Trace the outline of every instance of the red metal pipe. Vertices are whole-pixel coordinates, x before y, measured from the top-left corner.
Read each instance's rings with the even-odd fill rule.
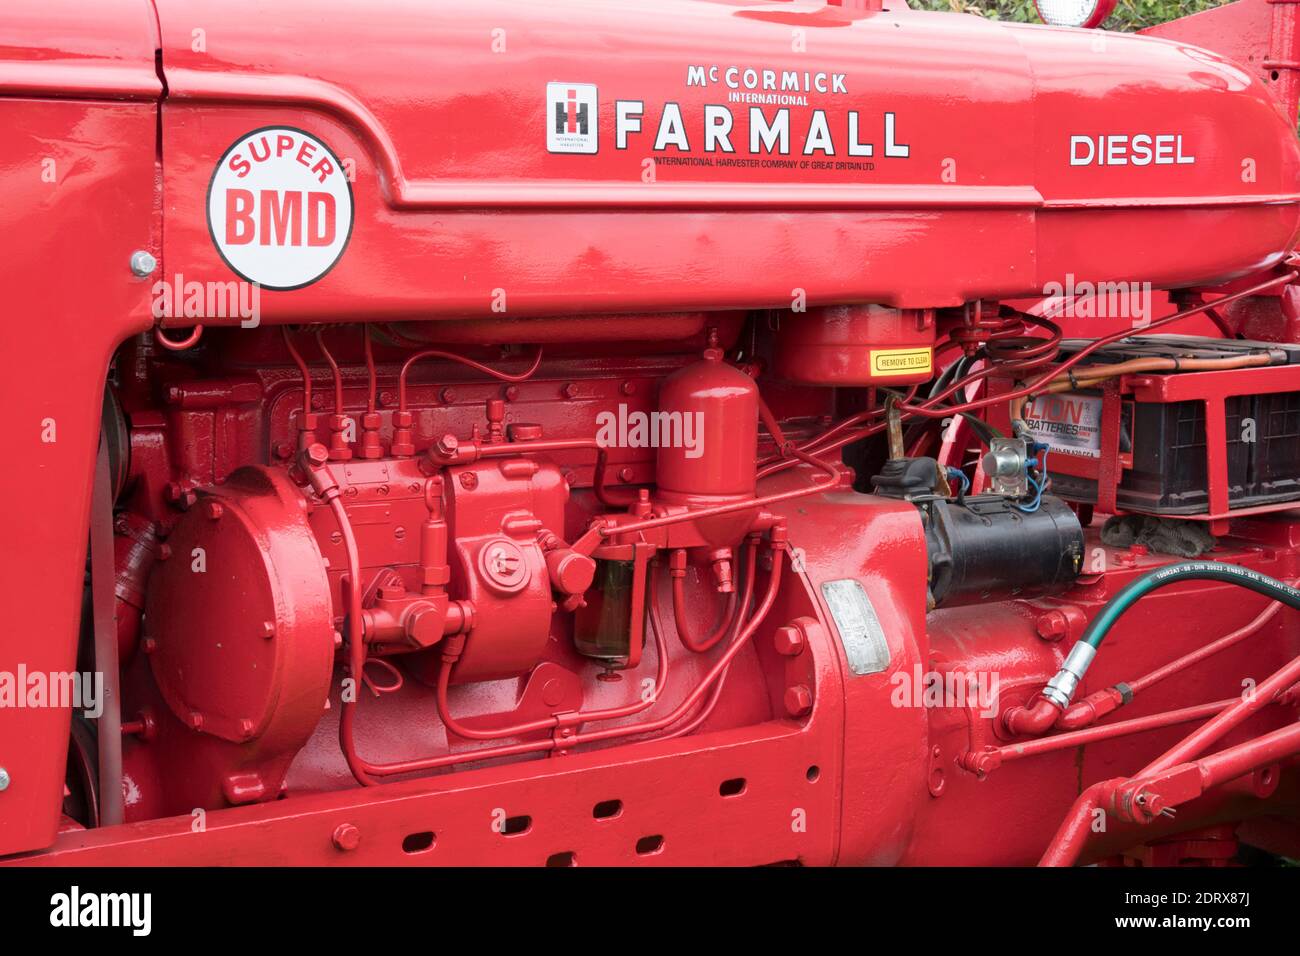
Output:
[[[299,369],[303,383],[303,412],[304,417],[312,415],[312,385],[310,371],[304,359],[292,342],[288,325],[281,327],[282,336],[292,359]]]
[[[1020,706],[1009,708],[1002,716],[1003,725],[1010,734],[1020,736],[1035,736],[1046,732],[1052,725],[1056,723],[1062,712],[1058,705],[1044,697],[1040,696],[1030,706]]]
[[[377,375],[369,326],[362,324],[363,333],[364,353],[368,376],[367,414],[375,414],[377,410]]]
[[[839,484],[841,476],[836,467],[795,449],[789,449],[794,457],[827,473],[830,477],[829,481],[814,482],[809,486],[721,505],[686,511],[620,525],[603,525],[597,529],[600,537],[611,537],[638,533],[687,521],[698,520],[753,509],[760,509],[776,503],[817,493]]]
[[[1145,690],[1172,675],[1228,648],[1256,633],[1285,606],[1279,602],[1272,602],[1270,606],[1254,618],[1251,622],[1218,640],[1197,649],[1132,681],[1126,683],[1134,693]],[[1300,585],[1300,581],[1292,581],[1293,585]]]
[[[317,328],[314,334],[319,348],[330,369],[333,381],[335,405],[335,414],[341,417],[344,413],[344,402],[342,378],[341,371],[337,363],[323,341],[323,329]]]
[[[1200,769],[1204,789],[1209,789],[1245,775],[1258,768],[1294,755],[1300,751],[1300,722],[1295,722],[1251,740],[1200,759],[1195,763]]]
[[[408,358],[403,365],[399,374],[398,390],[399,394],[398,412],[403,413],[408,411],[406,388],[407,377],[410,369],[416,362],[429,358],[440,358],[461,364],[481,372],[501,381],[516,383],[525,381],[537,371],[543,356],[543,348],[539,346],[530,367],[523,373],[505,373],[473,360],[448,351],[433,349],[425,349]]]
[[[684,576],[675,572],[672,579],[672,593],[675,624],[679,638],[687,648],[698,653],[707,651],[719,643],[727,634],[731,633],[747,606],[751,595],[756,562],[757,543],[751,539],[747,547],[746,568],[746,586],[748,590],[743,601],[738,600],[736,590],[731,592],[717,628],[710,636],[702,640],[696,640],[691,634],[691,626],[685,600]],[[685,555],[684,550],[679,550],[677,554]]]
[[[1167,711],[1106,725],[1067,732],[1020,743],[1005,745],[967,754],[961,759],[964,767],[978,773],[987,773],[1007,762],[1095,743],[1100,741],[1199,720],[1218,713],[1235,703],[1238,697]]]
[[[1300,752],[1300,722],[1291,724],[1190,763],[1174,763],[1155,771],[1145,771],[1132,778],[1103,781],[1088,787],[1075,802],[1039,863],[1043,867],[1071,866],[1079,859],[1091,833],[1091,824],[1097,811],[1115,812],[1119,790],[1133,795],[1149,787],[1155,796],[1161,796],[1160,780],[1172,777],[1182,768],[1195,773],[1194,786],[1188,791],[1186,780],[1175,798],[1165,802],[1169,807],[1196,797],[1215,787],[1241,777],[1257,769]]]
[[[1257,686],[1253,694],[1224,710],[1131,778],[1096,784],[1084,791],[1076,801],[1040,862],[1041,866],[1071,866],[1081,853],[1090,832],[1089,824],[1093,811],[1099,807],[1103,794],[1112,793],[1119,786],[1128,786],[1135,781],[1158,774],[1187,762],[1283,693],[1300,677],[1299,655]],[[1273,736],[1266,736],[1223,752],[1235,751]],[[1300,731],[1300,723],[1290,729]]]
[[[632,733],[646,733],[665,728],[680,719],[699,701],[705,692],[721,675],[753,636],[776,600],[781,578],[783,556],[788,546],[785,540],[785,530],[783,525],[777,525],[772,530],[772,541],[773,565],[765,594],[759,606],[734,641],[692,692],[671,714],[645,724],[628,727],[613,728],[575,735],[573,743],[587,743],[610,739]]]
[[[1253,693],[1242,699],[1144,768],[1138,776],[1151,774],[1190,760],[1272,701],[1300,678],[1300,656],[1298,656],[1256,686]]]
[[[203,334],[204,326],[200,324],[193,327],[189,335],[179,341],[168,339],[160,326],[154,328],[153,333],[156,342],[167,350],[178,352],[187,350],[197,344]]]
[[[708,699],[692,719],[664,736],[666,740],[691,734],[709,718],[719,702],[729,671],[728,666],[722,672],[715,683]],[[751,556],[747,563],[744,593],[737,609],[735,625],[746,615],[753,596],[756,565],[754,558],[757,544],[756,540],[752,542]]]

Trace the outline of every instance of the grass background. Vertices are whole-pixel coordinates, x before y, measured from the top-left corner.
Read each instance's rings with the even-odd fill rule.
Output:
[[[1119,0],[1114,10],[1102,26],[1108,30],[1129,32],[1222,5],[1227,0]],[[1026,22],[1040,22],[1035,11],[1033,0],[911,0],[910,5],[916,8],[937,11],[953,11],[971,13],[991,19]]]

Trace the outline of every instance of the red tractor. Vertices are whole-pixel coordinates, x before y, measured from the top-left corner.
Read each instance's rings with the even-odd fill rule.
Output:
[[[0,863],[39,864],[1221,864],[1255,853],[1300,857],[1300,266],[1291,254],[1300,232],[1300,28],[1296,3],[1244,0],[1134,35],[1093,30],[1105,8],[1043,0],[1051,27],[910,10],[902,0],[579,0],[451,2],[303,0],[10,0],[0,14],[0,256],[6,281],[4,404],[16,455],[2,473],[0,688]]]

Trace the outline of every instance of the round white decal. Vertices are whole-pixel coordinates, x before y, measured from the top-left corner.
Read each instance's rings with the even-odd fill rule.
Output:
[[[213,242],[225,263],[243,279],[270,290],[291,290],[311,284],[325,275],[339,260],[349,240],[353,223],[353,204],[351,188],[341,162],[319,139],[299,129],[275,126],[252,131],[235,142],[220,159],[209,186],[207,216]]]

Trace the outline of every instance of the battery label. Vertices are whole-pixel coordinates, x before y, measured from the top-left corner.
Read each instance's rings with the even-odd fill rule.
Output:
[[[912,348],[910,349],[873,349],[870,353],[872,374],[879,376],[889,376],[923,374],[929,374],[932,370],[932,350],[928,348]]]
[[[1054,453],[1091,458],[1100,458],[1102,398],[1073,394],[1039,395],[1025,405],[1023,419],[1034,439],[1049,446]]]

